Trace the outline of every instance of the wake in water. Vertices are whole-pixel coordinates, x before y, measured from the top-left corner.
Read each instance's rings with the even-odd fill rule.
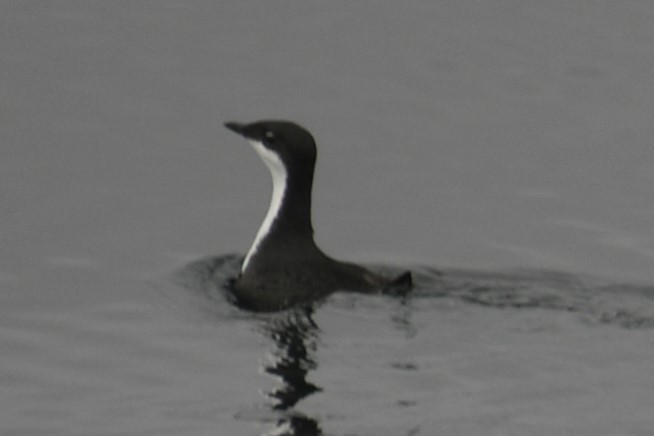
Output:
[[[473,305],[506,312],[507,317],[526,311],[553,311],[570,314],[573,319],[590,326],[609,325],[625,329],[644,329],[654,327],[654,287],[609,284],[598,279],[554,272],[520,270],[494,273],[459,270],[439,270],[425,266],[412,266],[415,288],[406,295],[372,297],[364,294],[350,294],[345,298],[326,298],[324,309],[352,308],[354,318],[360,315],[369,321],[360,326],[370,325],[371,313],[377,312],[380,307],[392,307],[391,319],[393,327],[404,333],[408,339],[419,338],[418,331],[426,326],[412,322],[413,313],[422,307],[427,311],[434,300],[449,300],[459,305]],[[188,290],[184,295],[194,296],[194,304],[213,319],[229,322],[241,317],[254,321],[250,325],[266,339],[267,349],[260,370],[277,381],[274,387],[267,386],[262,389],[265,403],[239,409],[234,415],[235,419],[252,422],[270,427],[269,435],[324,435],[323,426],[328,420],[310,408],[303,410],[304,400],[331,388],[315,381],[311,375],[320,370],[319,348],[324,333],[313,320],[313,310],[320,311],[320,302],[311,307],[301,307],[276,313],[259,314],[240,310],[231,303],[229,283],[239,272],[243,256],[227,255],[200,259],[185,266],[174,275],[174,282]],[[411,372],[417,377],[433,377],[433,371],[421,369],[420,363],[408,355],[400,358],[388,357],[387,369],[401,379],[397,374]],[[402,414],[406,407],[420,407],[421,402],[410,397],[399,399],[396,406]],[[359,304],[375,298],[396,300],[393,305]],[[419,434],[421,426],[408,421],[406,434]],[[492,373],[495,357],[482,356]],[[375,360],[375,355],[369,350],[363,351],[366,362]],[[375,269],[382,273],[393,273],[394,269],[380,266]],[[436,305],[443,311],[450,305]]]
[[[388,298],[405,298],[415,300],[434,298],[453,299],[470,304],[505,310],[543,309],[569,312],[578,314],[584,322],[616,325],[623,328],[636,329],[654,327],[654,286],[644,286],[613,284],[594,278],[549,271],[520,270],[505,272],[478,272],[466,270],[449,270],[443,271],[427,266],[414,266],[410,268],[413,272],[415,287],[408,295]],[[242,256],[231,254],[200,259],[185,266],[174,275],[174,282],[185,288],[201,294],[210,300],[226,302],[232,301],[228,286],[238,273],[242,260]],[[379,266],[372,268],[384,273],[392,272],[393,268]]]

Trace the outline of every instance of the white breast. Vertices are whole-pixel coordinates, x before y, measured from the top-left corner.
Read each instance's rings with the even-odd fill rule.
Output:
[[[261,142],[251,141],[250,142],[268,168],[272,176],[273,188],[270,206],[262,224],[258,231],[254,241],[246,256],[242,266],[241,272],[245,271],[250,261],[257,251],[261,243],[267,236],[279,212],[286,189],[287,179],[287,172],[283,163],[277,154],[266,148]]]

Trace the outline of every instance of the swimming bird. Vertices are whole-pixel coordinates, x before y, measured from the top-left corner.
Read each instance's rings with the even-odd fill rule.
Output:
[[[231,122],[224,123],[227,128],[247,139],[269,170],[272,177],[272,195],[268,211],[242,264],[240,273],[231,286],[234,299],[238,306],[255,311],[276,311],[317,301],[336,291],[348,291],[366,293],[405,293],[412,287],[412,277],[409,271],[392,278],[385,277],[359,265],[335,260],[325,254],[314,242],[311,214],[312,186],[317,153],[315,139],[306,129],[292,122],[284,121],[258,121],[246,124]]]

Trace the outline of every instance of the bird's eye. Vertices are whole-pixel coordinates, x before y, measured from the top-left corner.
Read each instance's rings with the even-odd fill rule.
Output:
[[[264,132],[264,137],[267,142],[271,143],[275,141],[276,140],[276,136],[274,132],[270,130],[268,130]]]

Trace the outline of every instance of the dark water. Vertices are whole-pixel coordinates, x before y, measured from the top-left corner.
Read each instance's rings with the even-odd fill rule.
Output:
[[[650,1],[612,2],[495,0],[376,5],[352,3],[162,1],[153,3],[3,1],[0,5],[0,378],[0,435],[198,435],[312,434],[343,435],[651,435],[654,357],[652,286],[654,282],[654,160],[652,150],[654,7]],[[224,120],[294,119],[316,134],[319,152],[313,203],[317,242],[333,257],[390,268],[412,268],[418,286],[408,298],[335,294],[308,313],[250,314],[226,304],[220,284],[235,271],[239,254],[246,251],[265,212],[270,193],[268,173],[248,145],[222,127]]]

